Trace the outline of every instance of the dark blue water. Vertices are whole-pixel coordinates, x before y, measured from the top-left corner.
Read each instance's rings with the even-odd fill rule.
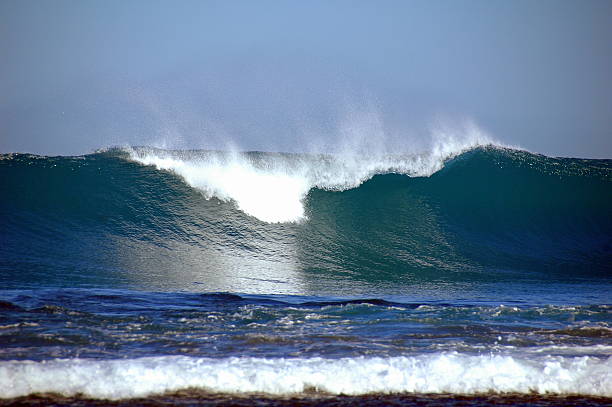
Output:
[[[612,280],[612,161],[552,158],[514,150],[482,146],[454,157],[420,156],[366,157],[141,149],[111,150],[79,157],[46,157],[18,154],[0,156],[0,395],[4,399],[42,393],[110,399],[128,399],[187,389],[234,394],[255,393],[276,397],[313,391],[334,395],[393,394],[402,393],[472,395],[493,393],[612,396],[611,296]]]

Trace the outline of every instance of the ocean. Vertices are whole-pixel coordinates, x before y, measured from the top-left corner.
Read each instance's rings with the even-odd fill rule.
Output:
[[[111,148],[81,156],[0,155],[0,405],[426,405],[430,406],[501,405],[612,405],[612,160],[555,158],[495,145],[476,145],[458,149],[444,148],[421,154],[309,154],[159,149],[146,147]]]

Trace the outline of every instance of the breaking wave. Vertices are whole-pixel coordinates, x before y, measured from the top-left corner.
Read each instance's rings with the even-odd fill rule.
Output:
[[[211,392],[234,393],[262,393],[274,395],[284,395],[315,391],[333,394],[358,395],[373,393],[447,393],[460,394],[505,393],[612,396],[612,359],[603,360],[591,357],[547,357],[526,359],[509,356],[472,356],[455,353],[444,353],[410,357],[321,359],[280,359],[246,358],[211,359],[176,356],[156,357],[138,359],[101,361],[78,359],[37,362],[0,362],[0,393],[5,399],[40,393],[55,393],[64,396],[82,395],[93,398],[118,399],[141,397],[186,389],[200,389]]]

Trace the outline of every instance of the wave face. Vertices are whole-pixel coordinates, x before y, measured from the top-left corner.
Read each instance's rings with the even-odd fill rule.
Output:
[[[4,241],[0,251],[1,282],[8,287],[43,281],[61,286],[65,283],[115,287],[145,287],[159,289],[192,289],[197,282],[212,290],[294,293],[325,292],[333,284],[335,294],[402,287],[413,282],[431,283],[448,282],[546,280],[609,279],[612,261],[612,161],[551,158],[522,151],[491,147],[479,147],[449,158],[443,154],[361,159],[320,155],[151,150],[147,149],[113,150],[80,157],[43,157],[18,154],[4,155],[0,161],[0,223]]]

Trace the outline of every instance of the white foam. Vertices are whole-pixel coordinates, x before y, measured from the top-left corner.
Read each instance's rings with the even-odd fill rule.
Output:
[[[131,151],[132,158],[146,165],[153,165],[160,169],[169,170],[181,176],[190,185],[200,190],[209,198],[214,197],[226,201],[234,201],[239,209],[246,213],[266,222],[281,222],[298,221],[304,217],[304,208],[301,201],[311,187],[305,178],[278,162],[271,162],[269,166],[261,168],[256,167],[247,157],[237,154],[207,154],[205,159],[183,159],[167,156],[163,151]]]
[[[226,201],[233,201],[240,210],[265,222],[296,222],[305,218],[304,199],[310,189],[315,187],[331,190],[343,190],[356,187],[376,174],[397,173],[412,176],[428,176],[442,168],[444,161],[467,150],[480,146],[494,144],[488,136],[471,123],[459,132],[441,128],[436,131],[428,152],[416,154],[390,154],[381,148],[375,151],[353,146],[333,155],[298,155],[264,154],[256,156],[238,153],[217,153],[207,152],[200,156],[187,156],[162,150],[128,149],[132,159],[146,165],[152,165],[160,169],[171,171],[179,175],[190,185],[200,190],[209,198],[214,197]]]
[[[76,359],[39,362],[25,361],[0,362],[0,398],[9,398],[51,392],[66,396],[83,395],[94,398],[117,399],[140,397],[191,388],[213,392],[236,393],[258,392],[273,395],[295,394],[314,389],[332,394],[359,395],[371,393],[397,393],[401,392],[466,394],[501,393],[575,394],[612,397],[612,357],[605,359],[590,357],[548,357],[477,356],[454,353],[435,354],[392,358],[364,357],[337,359],[284,359],[242,358],[214,359],[172,356],[106,361]]]

